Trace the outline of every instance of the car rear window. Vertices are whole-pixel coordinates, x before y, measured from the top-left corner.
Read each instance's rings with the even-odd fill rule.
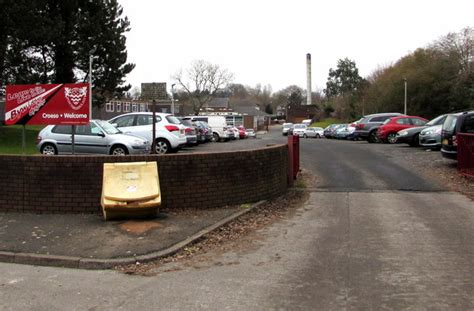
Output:
[[[455,128],[457,119],[458,119],[458,116],[454,115],[449,115],[446,119],[444,123],[443,124],[443,128],[442,126],[443,131],[448,131],[453,132]]]
[[[174,116],[173,115],[170,115],[166,116],[167,121],[172,124],[176,124],[177,125],[181,123],[181,121]]]
[[[193,126],[193,122],[191,120],[187,119],[183,119],[182,122],[184,125],[189,126]]]

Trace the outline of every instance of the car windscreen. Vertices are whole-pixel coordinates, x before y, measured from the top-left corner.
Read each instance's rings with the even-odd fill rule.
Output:
[[[293,127],[296,129],[302,129],[306,128],[306,125],[302,124],[297,124]]]
[[[170,115],[166,116],[167,121],[172,124],[176,124],[177,125],[181,123],[181,121],[174,116],[173,115]]]
[[[293,124],[287,124],[282,127],[286,128],[292,128],[293,126]]]
[[[97,123],[106,133],[110,135],[117,134],[121,133],[122,132],[108,122],[104,121],[97,121]]]
[[[443,123],[444,119],[445,121],[446,115],[442,115],[440,116],[439,116],[431,120],[424,125],[429,126],[444,124]]]
[[[456,123],[458,116],[454,115],[449,115],[446,119],[444,123],[443,124],[442,130],[445,131],[453,132],[455,128],[456,124]]]

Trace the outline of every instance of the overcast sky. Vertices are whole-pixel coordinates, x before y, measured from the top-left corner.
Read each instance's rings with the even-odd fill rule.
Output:
[[[338,59],[347,57],[355,61],[361,76],[366,77],[377,68],[394,62],[419,47],[423,47],[449,32],[457,32],[467,26],[474,26],[474,0],[427,1],[423,0],[332,0],[320,1],[300,0],[274,1],[254,0],[192,0],[148,1],[118,0],[131,23],[131,30],[127,35],[128,61],[137,65],[126,81],[137,87],[143,82],[167,82],[169,87],[173,81],[171,76],[180,69],[188,67],[193,60],[202,59],[221,66],[234,73],[234,82],[250,86],[270,84],[274,92],[294,83],[306,90],[306,53],[312,53],[312,90],[324,89],[329,69],[336,67]]]

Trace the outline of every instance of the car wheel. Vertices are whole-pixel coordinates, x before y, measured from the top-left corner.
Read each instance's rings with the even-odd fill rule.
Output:
[[[409,143],[410,146],[413,147],[419,146],[419,134],[415,134],[417,135],[414,135],[412,142]]]
[[[165,154],[170,152],[171,148],[171,147],[168,141],[164,139],[160,138],[161,139],[157,139],[155,145],[155,150],[156,154]]]
[[[316,134],[316,138],[318,139],[321,138],[319,134]]]
[[[118,146],[114,146],[111,148],[110,155],[119,156],[123,156],[128,154],[128,151],[126,147],[122,145],[116,145]]]
[[[218,134],[217,133],[213,133],[213,136],[212,141],[217,142],[221,139],[220,138]]]
[[[41,154],[48,155],[57,155],[58,153],[56,146],[50,143],[46,143],[44,144],[43,144],[40,150]]]
[[[396,143],[397,140],[396,133],[391,133],[390,134],[389,133],[387,137],[387,141],[389,144],[393,144]]]
[[[368,142],[371,143],[375,143],[379,142],[379,140],[377,136],[377,131],[375,130],[371,132],[370,131],[368,138]]]
[[[307,138],[307,135],[305,134],[302,136],[305,138]]]

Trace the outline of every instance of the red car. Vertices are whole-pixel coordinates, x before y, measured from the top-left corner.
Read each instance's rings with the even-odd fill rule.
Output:
[[[247,137],[247,136],[245,128],[242,126],[238,126],[239,134],[240,139],[248,138]]]
[[[378,138],[383,142],[392,143],[390,144],[396,143],[396,135],[398,131],[408,128],[422,126],[429,121],[421,117],[415,116],[397,116],[386,120],[379,128],[377,134]]]

